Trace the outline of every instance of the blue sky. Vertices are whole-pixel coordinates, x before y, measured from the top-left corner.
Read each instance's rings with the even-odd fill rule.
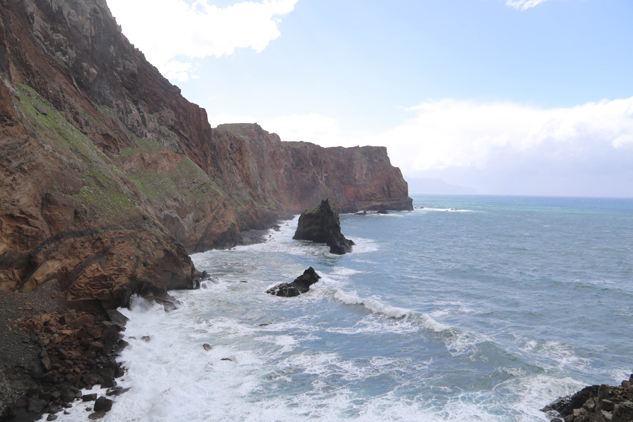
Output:
[[[406,177],[435,177],[450,183],[475,187],[480,193],[509,194],[597,196],[633,196],[633,3],[629,0],[397,0],[273,0],[263,1],[107,0],[125,35],[192,101],[207,109],[212,126],[227,122],[257,122],[286,141],[305,140],[326,146],[387,145],[393,163],[401,167]]]

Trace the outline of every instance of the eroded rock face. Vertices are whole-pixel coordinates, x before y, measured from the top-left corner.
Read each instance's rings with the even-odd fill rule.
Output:
[[[309,267],[303,274],[298,277],[291,283],[282,283],[266,291],[269,294],[284,297],[294,297],[309,291],[310,286],[318,281],[320,277],[312,267]]]
[[[340,220],[335,206],[331,200],[323,200],[319,206],[305,211],[301,215],[298,222],[298,226],[293,239],[300,240],[308,240],[319,243],[326,243],[330,248],[330,253],[338,254],[340,255],[351,252],[354,242],[348,239],[341,233]]]
[[[140,279],[150,280],[158,289],[195,288],[198,275],[186,253],[233,246],[242,241],[241,231],[269,228],[279,217],[318,205],[321,199],[328,196],[340,209],[412,209],[407,186],[399,170],[391,165],[385,148],[322,148],[308,143],[285,143],[255,124],[210,126],[205,111],[181,96],[179,89],[168,82],[122,34],[104,0],[0,0],[0,290],[29,291],[49,280],[57,280],[68,303],[82,309],[124,305],[131,293],[138,293]]]

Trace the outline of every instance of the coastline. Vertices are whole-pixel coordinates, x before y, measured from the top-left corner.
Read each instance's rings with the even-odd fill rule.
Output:
[[[239,372],[243,366],[248,364],[250,358],[247,359],[243,352],[226,352],[227,348],[223,346],[216,341],[209,341],[209,338],[203,339],[201,338],[193,347],[189,347],[188,350],[196,355],[196,359],[200,358],[207,359],[215,365],[213,371],[214,375],[211,376],[214,378],[219,377],[218,381],[223,379],[222,377],[235,371]],[[232,273],[232,276],[220,276],[220,285],[207,283],[208,288],[212,290],[206,292],[205,290],[199,291],[185,292],[175,295],[176,298],[182,299],[186,297],[199,298],[197,307],[201,304],[210,304],[216,302],[208,302],[201,298],[206,297],[209,299],[216,293],[220,293],[228,289],[235,293],[248,291],[262,293],[262,286],[259,272],[256,272],[258,279],[252,278],[254,276],[244,276]],[[212,329],[212,332],[218,334],[228,329],[227,334],[234,333],[239,333],[245,330],[243,335],[251,336],[247,334],[250,333],[255,334],[249,330],[253,329],[262,332],[258,335],[263,335],[268,332],[269,335],[278,331],[275,327],[281,321],[275,321],[275,318],[271,319],[270,314],[261,316],[265,320],[255,319],[254,320],[248,316],[244,322],[245,326],[243,327],[239,327],[231,325],[226,325],[229,321],[225,321],[222,317],[217,321],[209,321],[209,324],[212,324],[217,327]],[[167,352],[166,348],[170,343],[165,341],[158,336],[155,339],[153,336],[157,331],[152,332],[150,327],[138,329],[137,326],[136,334],[132,333],[128,333],[128,335],[136,335],[137,339],[134,340],[133,345],[133,349],[139,349],[134,351],[137,359],[139,357],[138,353],[143,350],[156,349],[162,353]],[[271,248],[267,247],[249,246],[244,249],[237,248],[237,251],[229,250],[220,250],[211,253],[212,255],[219,256],[221,261],[224,261],[230,257],[242,254],[246,259],[249,254],[257,253],[258,254]],[[316,252],[316,248],[301,244],[290,256],[295,256],[295,264],[306,259],[314,259],[309,257],[314,256],[309,250]],[[119,403],[122,406],[116,414],[121,417],[121,411],[127,412],[131,410],[130,405],[134,404],[135,400],[131,397],[136,396],[136,392],[134,395],[127,398]],[[91,405],[80,402],[76,405],[77,417],[82,417],[84,421],[88,414],[83,408],[88,407]],[[181,318],[176,315],[164,314],[162,320],[165,327],[174,327],[171,325],[174,321],[174,317]],[[192,316],[197,314],[191,312],[195,309],[186,310],[191,306],[191,302],[188,300],[181,310],[175,311],[179,314],[184,310],[186,315]],[[313,294],[317,296],[315,297],[306,296],[307,303],[311,302],[318,297],[322,297],[323,293],[322,286],[317,286],[320,288]],[[357,300],[344,302],[342,303],[351,302],[343,306],[352,306],[349,310],[355,309],[357,306],[352,303],[362,303],[363,299],[363,295],[358,295]],[[440,331],[428,331],[428,335],[434,336],[436,335],[440,336],[451,332],[444,332],[445,328],[437,327],[434,329]],[[450,217],[446,214],[442,213],[431,213],[429,214],[438,218],[450,218],[454,219],[458,218],[458,214],[455,214]],[[532,400],[532,409],[538,413],[538,411],[545,403],[541,402],[534,403]],[[350,217],[346,217],[350,223],[353,221],[358,222],[365,221],[369,223],[370,221],[362,218]],[[212,352],[204,352],[207,350],[202,348],[204,342],[209,342],[213,347]],[[274,250],[280,250],[279,246],[285,247],[286,243],[282,242],[277,245],[273,245],[278,242],[273,239],[272,245]],[[142,333],[145,335],[152,335],[152,339],[147,343],[138,336]],[[194,339],[197,335],[187,328],[186,332],[181,333],[182,337],[185,338],[194,333]],[[135,372],[134,375],[137,378],[130,378],[130,381],[137,382],[135,383],[142,382],[141,378],[138,378],[139,372]],[[392,221],[402,221],[400,218],[386,217],[383,221],[385,222]],[[376,312],[367,307],[361,308],[362,312]],[[209,393],[209,400],[213,400],[215,393]],[[248,280],[248,284],[241,284],[239,280]],[[267,324],[272,322],[272,325],[267,325],[264,327],[259,327],[259,324]],[[136,325],[143,324],[146,322],[141,320],[136,322]],[[389,323],[394,323],[398,325],[403,323],[395,320]],[[289,231],[289,228],[284,226],[281,231]],[[209,270],[210,267],[200,266],[201,269]],[[178,356],[171,356],[170,360],[178,359]],[[369,224],[372,226],[376,226],[375,220]],[[271,230],[271,234],[275,236],[277,232]],[[233,361],[223,361],[224,358],[229,359],[233,359]],[[147,380],[155,380],[156,376],[153,376]],[[409,216],[413,217],[413,214],[408,214],[402,214],[402,216],[410,215]],[[135,386],[133,391],[138,391],[138,383],[136,388]],[[282,335],[281,336],[280,340],[287,336],[286,334]],[[325,254],[327,253],[323,250],[318,254]],[[181,358],[186,357],[180,353],[178,354]],[[198,332],[201,327],[198,326],[195,331]],[[197,377],[191,378],[197,383]],[[167,390],[166,384],[161,388]],[[117,404],[115,403],[113,410],[117,408]],[[144,319],[147,317],[136,314]],[[220,303],[225,299],[219,298]],[[159,325],[154,325],[154,331],[158,326]],[[247,299],[246,303],[251,303],[251,301]],[[173,340],[179,343],[182,340]],[[581,419],[573,420],[576,422],[580,421]],[[427,332],[424,328],[422,332],[427,333]],[[420,214],[424,211],[421,211],[415,214]],[[299,251],[300,255],[294,255]],[[334,257],[328,257],[328,261]],[[288,302],[289,306],[294,302]],[[359,233],[357,230],[355,238]],[[93,393],[91,390],[86,393]],[[252,265],[249,261],[247,265]],[[358,312],[358,309],[354,311],[354,313]],[[200,322],[199,320],[196,324],[197,326]],[[272,371],[274,375],[277,371]],[[256,283],[259,279],[260,284]],[[156,391],[161,392],[160,388]],[[388,304],[385,302],[382,306]],[[256,302],[260,301],[256,298]],[[279,302],[283,304],[287,302]],[[125,315],[129,315],[126,311]],[[255,315],[259,315],[259,313],[255,313]],[[184,367],[188,367],[187,363]],[[195,390],[195,386],[191,387]],[[544,413],[542,417],[546,417]],[[541,419],[533,419],[537,421]],[[390,321],[392,319],[386,318]],[[273,335],[277,336],[279,333]],[[154,397],[160,397],[155,395],[154,395]],[[194,261],[198,261],[196,258]],[[189,317],[187,320],[191,320]],[[304,258],[299,258],[301,256]],[[268,371],[263,372],[267,373]]]

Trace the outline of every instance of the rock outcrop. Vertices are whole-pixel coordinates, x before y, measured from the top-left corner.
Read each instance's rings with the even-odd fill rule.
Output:
[[[628,422],[633,421],[633,374],[630,379],[622,382],[620,386],[596,385],[586,387],[573,395],[561,398],[541,410],[547,413],[552,422]]]
[[[310,286],[318,281],[320,277],[312,267],[309,267],[303,274],[298,277],[291,283],[282,283],[266,291],[270,294],[283,297],[294,297],[309,291]]]
[[[346,238],[341,232],[340,220],[335,206],[331,200],[324,199],[319,206],[307,210],[302,213],[298,222],[298,226],[293,239],[300,240],[308,240],[319,243],[326,243],[330,248],[330,253],[342,255],[351,252],[354,242]]]

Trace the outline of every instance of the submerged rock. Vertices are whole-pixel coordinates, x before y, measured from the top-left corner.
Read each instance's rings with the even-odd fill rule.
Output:
[[[309,267],[303,274],[290,283],[282,283],[268,290],[267,293],[274,295],[285,297],[293,297],[309,291],[309,287],[320,279],[320,277],[312,267]]]
[[[340,255],[351,252],[354,242],[346,238],[341,232],[340,222],[336,207],[332,201],[327,199],[322,201],[319,206],[305,211],[300,216],[297,229],[293,238],[297,240],[309,240],[320,243],[326,243],[330,248],[330,253],[338,254]]]

